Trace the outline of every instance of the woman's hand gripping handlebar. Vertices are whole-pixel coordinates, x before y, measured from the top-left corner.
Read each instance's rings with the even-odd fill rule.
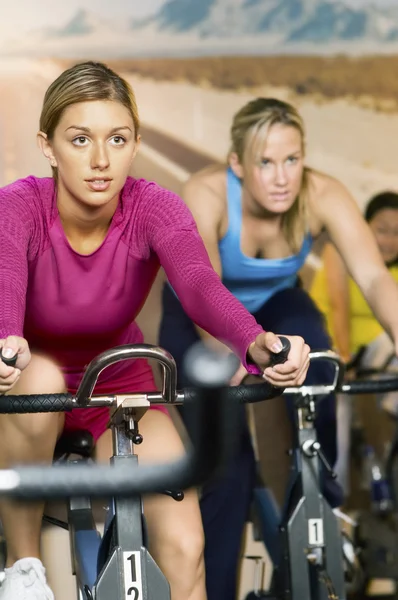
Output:
[[[309,364],[309,354],[310,348],[300,336],[288,336],[278,337],[274,334],[270,332],[263,332],[257,336],[255,342],[250,345],[248,352],[251,361],[255,363],[262,371],[264,379],[273,385],[287,387],[285,386],[301,385],[305,379]],[[281,339],[290,344],[289,351],[284,354],[283,344],[281,348]]]
[[[16,336],[9,336],[4,339],[0,339],[0,395],[9,392],[17,382],[21,374],[21,371],[30,363],[31,355],[27,341],[23,338]]]

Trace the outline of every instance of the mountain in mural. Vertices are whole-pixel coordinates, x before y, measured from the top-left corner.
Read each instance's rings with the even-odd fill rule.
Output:
[[[192,56],[216,54],[268,54],[285,52],[326,54],[335,53],[367,53],[396,52],[398,48],[398,7],[386,8],[371,6],[354,9],[341,0],[167,0],[152,17],[138,20],[125,19],[109,20],[87,10],[80,10],[62,26],[37,30],[11,41],[3,42],[2,52],[38,56],[49,53],[54,56],[104,58],[144,56]]]
[[[132,22],[132,29],[138,31],[150,26],[158,31],[177,34],[187,33],[196,34],[203,38],[217,38],[221,36],[227,38],[250,35],[277,34],[286,42],[310,42],[353,41],[366,38],[370,40],[386,42],[398,39],[398,8],[379,8],[368,6],[358,9],[353,9],[341,1],[319,0],[200,0],[168,0],[152,18]]]

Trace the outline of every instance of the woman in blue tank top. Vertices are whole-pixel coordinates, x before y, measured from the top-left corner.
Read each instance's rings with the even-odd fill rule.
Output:
[[[323,318],[308,295],[299,285],[298,274],[310,251],[313,240],[325,230],[345,261],[352,276],[359,285],[375,314],[392,336],[397,348],[398,332],[398,290],[383,263],[373,237],[348,191],[338,180],[304,166],[304,128],[300,116],[291,105],[274,99],[259,98],[246,104],[234,117],[231,130],[231,145],[227,166],[212,166],[192,176],[185,186],[183,196],[194,216],[213,265],[227,287],[246,307],[263,327],[279,333],[302,336],[312,349],[331,347]],[[239,449],[230,469],[223,477],[204,488],[201,503],[205,535],[205,558],[208,600],[234,600],[236,593],[236,579],[241,537],[250,502],[254,481],[254,457],[245,417],[242,410],[242,431]],[[188,347],[200,337],[209,337],[189,320],[170,287],[166,284],[163,294],[163,315],[160,332],[160,343],[180,362]],[[327,397],[318,406],[316,427],[325,454],[332,465],[336,462],[336,420],[335,397]],[[339,505],[343,499],[339,485],[323,473],[323,492],[333,507]],[[324,383],[330,377],[329,366],[318,364],[310,367],[306,380],[307,384]],[[243,379],[246,373],[242,366],[233,379],[235,386]]]

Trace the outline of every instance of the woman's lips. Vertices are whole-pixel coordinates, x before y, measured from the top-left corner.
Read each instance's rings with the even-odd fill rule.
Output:
[[[86,180],[86,182],[88,186],[92,191],[101,192],[106,191],[110,186],[112,180],[110,179],[103,179],[97,178],[90,180]]]

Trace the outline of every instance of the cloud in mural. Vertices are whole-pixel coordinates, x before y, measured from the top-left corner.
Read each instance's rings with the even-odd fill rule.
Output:
[[[46,55],[73,57],[91,56],[102,57],[207,55],[218,53],[266,54],[284,51],[325,53],[340,52],[356,53],[369,52],[390,52],[398,47],[398,7],[377,5],[355,8],[340,0],[193,0],[169,0],[164,3],[154,15],[141,19],[124,19],[112,20],[81,8],[69,21],[60,26],[34,30],[10,41],[2,49],[3,53],[35,56]]]

